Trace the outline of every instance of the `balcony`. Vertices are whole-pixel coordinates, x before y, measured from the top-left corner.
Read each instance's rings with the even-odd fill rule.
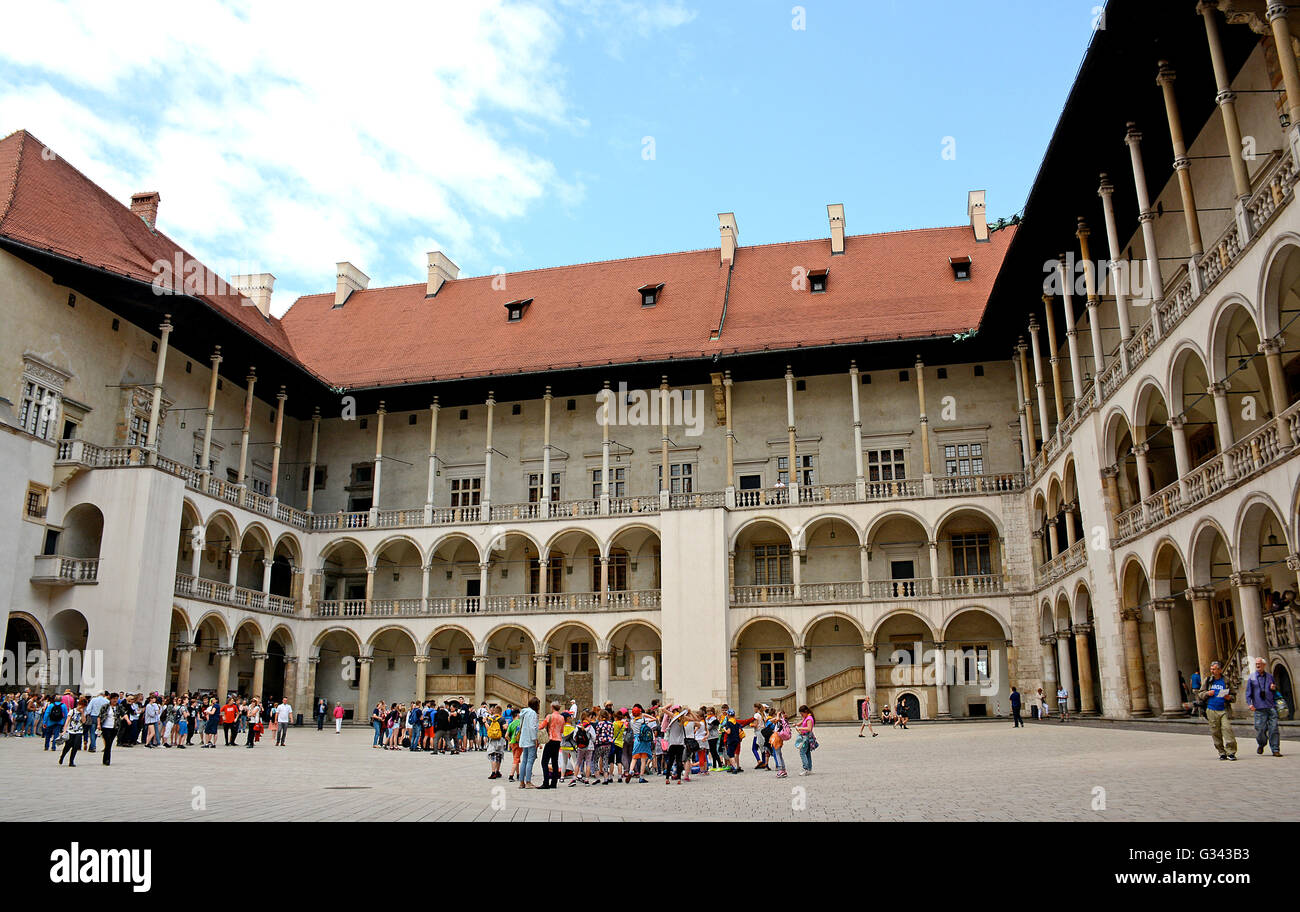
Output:
[[[31,583],[39,585],[62,586],[97,584],[100,558],[83,558],[58,555],[37,555],[35,559]]]
[[[930,578],[877,580],[867,580],[865,597],[863,581],[801,583],[797,588],[792,583],[732,586],[730,603],[732,607],[854,603],[858,602],[903,601],[921,598],[957,598],[976,595],[1001,594],[1008,592],[1002,574]]]
[[[239,587],[231,584],[178,573],[175,578],[175,592],[177,596],[257,611],[283,615],[292,615],[296,613],[296,604],[292,598]]]
[[[659,610],[661,603],[659,589],[609,591],[603,601],[599,592],[575,592],[474,596],[386,599],[320,600],[315,603],[313,616],[324,618],[348,617],[447,616],[578,613]]]
[[[798,504],[822,504],[859,503],[957,496],[976,496],[1019,492],[1025,489],[1024,473],[1002,473],[974,476],[933,476],[929,483],[920,478],[866,483],[859,498],[856,483],[836,483],[799,486]],[[735,509],[741,509],[787,505],[791,503],[790,490],[787,486],[735,491]]]
[[[1048,585],[1068,575],[1084,566],[1086,562],[1085,540],[1081,539],[1067,549],[1037,569],[1036,575],[1037,583],[1040,587]]]

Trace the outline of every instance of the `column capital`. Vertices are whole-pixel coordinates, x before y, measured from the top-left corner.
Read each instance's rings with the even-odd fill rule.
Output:
[[[945,649],[947,644],[943,641],[936,640],[933,644],[934,650],[939,651]]]
[[[1103,479],[1117,478],[1119,473],[1119,468],[1117,464],[1112,464],[1101,468],[1100,473]]]
[[[1073,630],[1076,636],[1085,635],[1092,632],[1094,624],[1090,623],[1073,624]]]
[[[370,655],[364,655],[356,657],[357,664],[364,666],[369,665],[374,662],[374,656]]]
[[[1259,353],[1267,355],[1275,355],[1280,354],[1282,347],[1281,340],[1277,337],[1271,337],[1260,342],[1257,348]]]
[[[371,575],[377,572],[377,565],[369,565],[365,568],[368,575]]]
[[[598,660],[603,661],[609,661],[612,657],[613,653],[610,651],[603,651],[597,653]]]
[[[249,371],[245,378],[246,382],[251,386],[257,379],[255,366],[250,366]]]
[[[319,655],[312,655],[314,656],[309,656],[307,660],[310,665],[316,665],[320,663],[321,659]]]
[[[232,558],[236,558],[240,556],[242,552],[236,547],[230,547],[227,552]]]
[[[180,653],[192,653],[196,651],[197,647],[193,642],[178,642],[174,648]]]
[[[483,666],[488,662],[490,657],[485,654],[476,654],[471,657],[476,664],[476,667]]]
[[[1126,122],[1126,132],[1124,138],[1124,142],[1131,147],[1135,144],[1140,143],[1142,139],[1142,134],[1137,128],[1136,122],[1131,121]]]
[[[283,656],[283,659],[286,664],[291,663],[296,663],[298,660],[298,656],[294,655],[289,655],[287,654]]]
[[[1207,387],[1207,393],[1215,397],[1221,397],[1226,395],[1230,389],[1230,381],[1226,380],[1211,383]]]
[[[1195,8],[1197,13],[1203,15],[1208,12],[1212,12],[1218,9],[1218,4],[1217,0],[1199,0]]]
[[[269,657],[269,653],[265,652],[260,652],[256,651],[252,653],[252,658],[256,661],[263,661]]]
[[[1006,639],[1003,644],[1008,648],[1014,648],[1016,643],[1011,639]]]
[[[229,657],[235,655],[235,649],[232,647],[227,646],[223,647],[219,647],[215,650],[217,655]]]
[[[1167,597],[1153,599],[1151,603],[1153,611],[1169,611],[1174,607],[1175,599]]]
[[[1098,195],[1106,199],[1110,197],[1114,192],[1114,185],[1110,180],[1106,172],[1100,172],[1099,179]]]
[[[1028,349],[1028,346],[1022,334],[1018,339],[1017,343],[1014,350],[1022,356],[1026,354]]]
[[[1120,610],[1120,616],[1123,621],[1128,621],[1139,622],[1141,619],[1141,608],[1125,608]]]
[[[381,400],[379,403],[376,414],[379,415],[385,415],[387,410],[386,409],[386,404],[385,400]]]
[[[795,656],[803,658],[807,656],[808,651],[807,647],[801,646],[796,646],[793,651]]]
[[[1158,61],[1157,77],[1155,81],[1157,85],[1163,87],[1167,85],[1171,87],[1176,78],[1176,72],[1166,59]]]
[[[285,385],[281,385],[278,392],[276,396],[277,400],[280,402],[287,400],[287,394]]]
[[[877,646],[874,644],[863,645],[863,650],[864,654],[875,655],[877,651]]]
[[[431,657],[427,655],[418,655],[414,656],[413,660],[416,665],[425,665],[430,661]]]
[[[1131,453],[1136,457],[1145,457],[1149,451],[1149,444],[1143,442],[1134,445],[1131,449]]]
[[[1237,588],[1253,586],[1258,586],[1263,583],[1266,577],[1262,574],[1251,572],[1242,572],[1233,574],[1230,578],[1232,585]]]
[[[1044,646],[1053,646],[1057,641],[1057,634],[1051,634],[1040,638],[1040,644]]]
[[[1296,553],[1286,555],[1286,562],[1287,568],[1292,571],[1300,572],[1300,554]]]
[[[1040,328],[1035,315],[1031,314],[1028,324],[1028,329],[1031,334],[1036,336]]]
[[[1168,419],[1167,423],[1170,428],[1174,430],[1181,430],[1185,425],[1185,418],[1182,414],[1172,416]]]
[[[1214,596],[1216,590],[1211,586],[1194,586],[1184,590],[1183,596],[1189,601],[1195,601],[1199,600],[1208,601]]]
[[[1076,237],[1081,240],[1089,238],[1091,234],[1091,231],[1085,218],[1081,216],[1077,218]]]
[[[927,543],[930,550],[936,550],[939,544],[937,540],[931,540]]]
[[[1270,23],[1277,19],[1281,19],[1286,17],[1288,13],[1288,5],[1282,0],[1268,0],[1266,11],[1266,18]]]

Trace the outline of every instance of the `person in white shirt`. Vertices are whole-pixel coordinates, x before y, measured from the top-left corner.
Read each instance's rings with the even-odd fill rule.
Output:
[[[274,717],[277,724],[276,739],[276,746],[285,746],[285,740],[287,729],[290,724],[293,717],[293,710],[286,696],[279,705],[274,709]]]
[[[1068,721],[1068,690],[1062,685],[1057,692],[1057,696],[1058,710],[1060,722],[1064,722]]]
[[[262,715],[262,708],[260,703],[256,697],[250,700],[245,709],[245,714],[247,722],[247,733],[246,747],[252,749],[255,745],[256,737],[258,733],[256,730],[260,724]]]

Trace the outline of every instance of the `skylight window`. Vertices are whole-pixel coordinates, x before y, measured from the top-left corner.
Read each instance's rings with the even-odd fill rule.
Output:
[[[971,271],[971,259],[967,256],[962,256],[958,257],[950,257],[949,260],[950,267],[952,268],[955,280],[960,281],[966,281],[970,279]]]
[[[664,283],[642,285],[638,290],[641,299],[641,307],[652,307],[657,304],[664,287]]]
[[[519,322],[522,318],[524,312],[531,303],[533,299],[529,298],[512,301],[506,303],[507,316],[508,322]]]
[[[809,288],[810,292],[816,294],[822,293],[826,292],[829,269],[820,269],[818,270],[810,270],[808,274]]]

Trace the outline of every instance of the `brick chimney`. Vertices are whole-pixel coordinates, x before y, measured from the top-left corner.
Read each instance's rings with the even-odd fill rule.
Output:
[[[453,280],[458,277],[459,267],[444,254],[440,251],[432,251],[427,254],[428,260],[428,276],[426,294],[426,298],[435,296],[446,281]]]
[[[270,318],[270,305],[275,277],[269,273],[231,276],[230,285],[237,291],[245,296],[244,306],[255,306],[264,318]]]
[[[968,192],[968,216],[976,241],[989,241],[989,234],[985,212],[985,190],[973,190]]]
[[[829,204],[827,207],[830,229],[831,251],[832,255],[839,255],[844,254],[845,226],[844,204]]]
[[[722,265],[729,266],[733,264],[738,242],[738,227],[733,213],[728,212],[718,214],[721,240],[720,247],[720,261]]]
[[[155,228],[160,200],[160,193],[156,191],[133,194],[130,207],[132,213],[140,217],[151,230]]]
[[[338,262],[336,266],[337,285],[334,308],[342,307],[352,292],[366,289],[370,278],[359,269],[349,262]]]

